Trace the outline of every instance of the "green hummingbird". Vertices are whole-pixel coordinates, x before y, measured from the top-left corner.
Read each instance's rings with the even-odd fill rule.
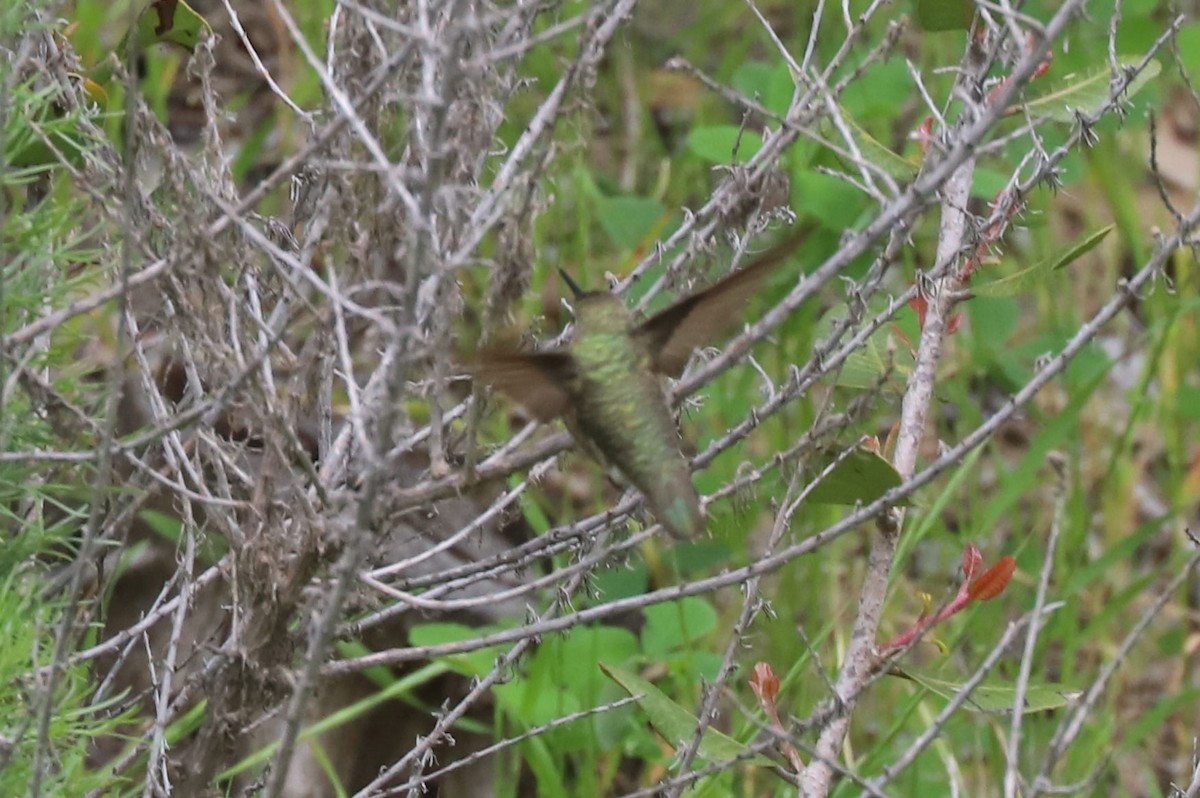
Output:
[[[560,273],[574,295],[575,328],[572,339],[562,348],[539,352],[487,351],[474,371],[477,377],[508,395],[544,423],[562,416],[575,439],[598,460],[612,465],[644,495],[646,505],[667,531],[677,538],[693,537],[705,528],[700,503],[687,462],[680,449],[680,436],[658,375],[680,376],[694,349],[708,341],[738,316],[765,278],[794,248],[791,238],[762,255],[750,265],[703,290],[686,297],[639,324],[621,298],[607,291],[584,291],[560,268]]]

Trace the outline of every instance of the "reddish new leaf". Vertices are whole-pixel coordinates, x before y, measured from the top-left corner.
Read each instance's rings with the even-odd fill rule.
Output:
[[[983,556],[979,549],[972,543],[969,543],[963,552],[962,567],[966,582],[970,582],[983,564]]]
[[[929,150],[933,143],[934,139],[933,132],[934,120],[933,116],[927,116],[926,118],[913,135],[923,155],[927,155]]]
[[[922,295],[918,295],[909,300],[908,304],[918,316],[919,328],[924,329],[928,307],[928,300]],[[963,321],[963,317],[961,313],[954,313],[947,320],[945,328],[946,335],[953,335],[960,329]],[[973,265],[969,267],[968,271],[973,271]]]
[[[923,329],[928,308],[928,300],[922,295],[918,293],[908,303],[909,307],[913,309],[917,315],[920,329]]]
[[[1001,594],[1009,583],[1015,571],[1015,559],[1011,556],[1005,556],[989,569],[975,582],[971,584],[968,594],[971,599],[977,601],[987,601]]]
[[[754,666],[753,675],[750,681],[751,688],[764,706],[774,705],[777,698],[780,686],[780,682],[769,663],[759,662]]]

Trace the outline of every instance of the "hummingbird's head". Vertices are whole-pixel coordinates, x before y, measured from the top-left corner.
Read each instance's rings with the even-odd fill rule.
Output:
[[[585,291],[560,267],[560,274],[574,295],[574,311],[577,323],[581,329],[596,333],[615,332],[625,332],[632,326],[633,318],[628,309],[620,298],[607,291]]]

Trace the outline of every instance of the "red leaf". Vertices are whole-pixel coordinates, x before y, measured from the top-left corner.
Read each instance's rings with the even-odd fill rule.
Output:
[[[934,120],[933,116],[927,116],[926,118],[913,135],[923,155],[927,155],[930,148],[933,142],[933,132]]]
[[[983,556],[979,549],[972,543],[969,543],[963,553],[962,564],[962,568],[966,581],[970,582],[983,564]]]
[[[1041,78],[1050,71],[1054,58],[1054,52],[1052,49],[1047,51],[1042,61],[1031,76],[1030,80],[1035,80]],[[1027,48],[1032,49],[1036,44],[1036,39],[1031,33],[1027,37]]]
[[[776,702],[780,686],[780,682],[769,663],[759,662],[754,667],[753,675],[750,680],[751,688],[762,703],[772,705]]]
[[[917,313],[920,328],[923,329],[928,307],[928,301],[923,295],[918,294],[908,301],[908,305]]]
[[[1054,54],[1053,50],[1048,50],[1045,58],[1039,65],[1031,76],[1031,80],[1035,80],[1042,77],[1048,73],[1052,66],[1054,58]]]
[[[981,601],[987,601],[1001,594],[1009,583],[1015,571],[1015,559],[1011,556],[1005,556],[989,569],[975,582],[971,585],[968,594],[972,600]]]
[[[928,300],[923,295],[919,294],[909,300],[908,304],[918,316],[919,328],[924,329],[928,307]],[[950,316],[946,323],[945,334],[952,335],[960,329],[963,321],[963,317],[961,313],[957,313]],[[972,264],[969,271],[973,271],[974,267]],[[974,260],[969,263],[973,264]]]

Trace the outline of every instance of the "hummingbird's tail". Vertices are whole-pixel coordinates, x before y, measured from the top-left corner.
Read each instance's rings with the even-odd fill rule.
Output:
[[[705,522],[699,506],[698,497],[693,493],[691,497],[679,495],[672,499],[660,512],[656,513],[657,519],[672,536],[679,540],[696,539],[705,528]]]

